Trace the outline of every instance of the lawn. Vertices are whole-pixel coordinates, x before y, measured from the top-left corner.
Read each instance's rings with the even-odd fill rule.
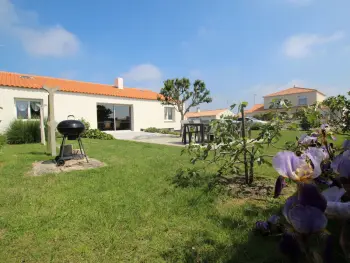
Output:
[[[239,263],[286,262],[278,252],[276,238],[262,238],[251,234],[251,230],[256,220],[265,219],[278,210],[281,200],[274,200],[267,196],[265,200],[257,201],[231,198],[215,191],[206,192],[204,187],[188,188],[178,187],[171,182],[177,169],[189,165],[189,159],[186,155],[180,156],[181,148],[116,140],[112,141],[84,140],[86,150],[89,155],[106,163],[106,167],[94,170],[73,172],[64,174],[33,177],[26,175],[34,161],[50,159],[44,153],[44,147],[39,144],[6,146],[0,154],[0,262],[79,262],[232,262]],[[276,173],[270,168],[264,166],[258,170],[261,175],[276,178]],[[284,137],[294,138],[295,132],[286,132]]]

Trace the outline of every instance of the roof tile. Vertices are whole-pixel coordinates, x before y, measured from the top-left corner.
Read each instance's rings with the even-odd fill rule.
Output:
[[[315,89],[304,88],[298,87],[292,87],[294,88],[290,88],[280,91],[270,94],[263,96],[266,97],[280,96],[293,94],[300,93],[317,92],[318,92],[323,95],[326,95],[321,92]]]
[[[17,87],[35,89],[41,89],[44,85],[50,87],[59,87],[61,91],[69,92],[90,94],[121,97],[150,100],[157,100],[159,94],[150,90],[143,90],[135,88],[130,88],[124,87],[123,89],[119,89],[112,85],[94,83],[79,81],[55,78],[51,77],[37,76],[32,75],[15,73],[0,71],[0,86]],[[21,78],[21,76],[29,76],[32,78]]]
[[[221,113],[226,111],[228,109],[218,109],[216,110],[211,110],[196,112],[189,112],[185,115],[187,119],[188,118],[200,117],[209,116],[213,116]]]

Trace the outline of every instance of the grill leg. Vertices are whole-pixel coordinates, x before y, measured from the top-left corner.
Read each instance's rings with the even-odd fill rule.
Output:
[[[82,142],[80,137],[79,136],[78,141],[81,153],[86,159],[87,162],[89,163],[88,157],[87,156]]]
[[[60,155],[59,153],[60,158],[63,158],[64,152],[63,148],[65,144],[66,138],[66,136],[64,136],[61,144],[60,151]]]

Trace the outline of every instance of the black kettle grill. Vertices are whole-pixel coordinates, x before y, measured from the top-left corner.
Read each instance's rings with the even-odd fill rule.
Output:
[[[57,166],[62,166],[64,165],[66,160],[70,160],[77,156],[72,153],[69,155],[64,155],[64,148],[66,140],[77,140],[79,145],[81,155],[80,153],[80,159],[81,159],[85,157],[87,162],[89,162],[88,158],[85,152],[82,141],[80,136],[85,130],[85,126],[81,121],[73,119],[67,119],[70,117],[74,117],[73,115],[69,115],[66,120],[65,120],[61,122],[57,125],[57,129],[63,136],[62,142],[60,147],[60,151],[59,155],[55,157],[55,159]]]

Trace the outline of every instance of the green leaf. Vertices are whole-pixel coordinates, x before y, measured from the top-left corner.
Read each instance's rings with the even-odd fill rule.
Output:
[[[243,107],[247,107],[248,106],[248,102],[242,102],[241,105]]]

